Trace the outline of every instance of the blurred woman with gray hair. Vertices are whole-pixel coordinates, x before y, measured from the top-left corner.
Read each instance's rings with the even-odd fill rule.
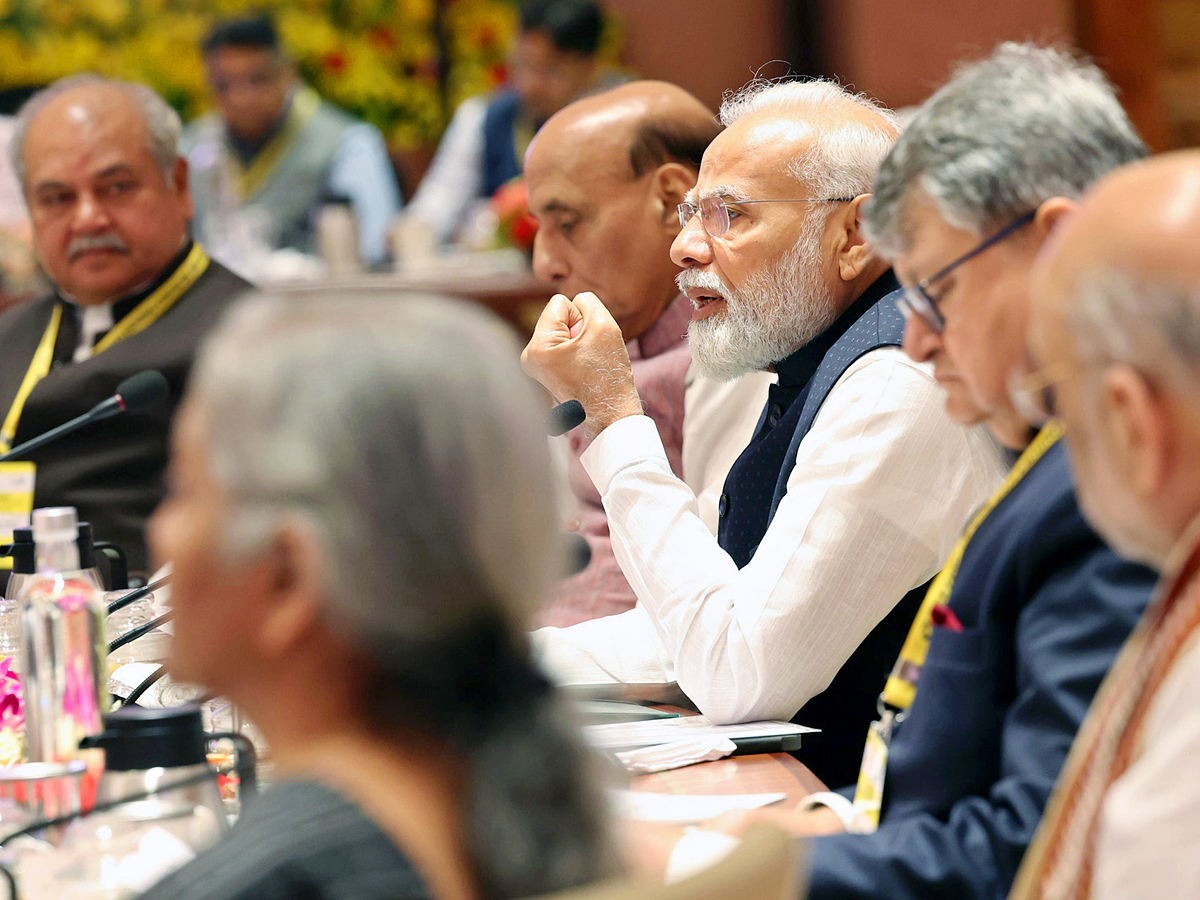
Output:
[[[560,563],[547,549],[558,546],[543,422],[511,337],[487,314],[449,301],[320,299],[283,301],[259,296],[236,309],[206,345],[176,424],[167,498],[153,519],[148,538],[159,561],[174,563],[175,640],[169,667],[175,678],[204,684],[242,706],[269,741],[279,782],[248,807],[229,838],[149,891],[152,898],[333,897],[477,900],[535,895],[589,882],[613,870],[607,834],[585,758],[548,683],[529,661],[525,622]]]

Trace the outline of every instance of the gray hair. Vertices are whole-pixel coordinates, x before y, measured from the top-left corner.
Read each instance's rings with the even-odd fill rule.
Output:
[[[857,107],[872,114],[870,124],[853,117],[836,121],[832,126],[816,129],[812,152],[789,162],[789,173],[820,198],[853,197],[869,193],[880,164],[891,149],[900,130],[894,113],[865,95],[853,92],[833,81],[818,79],[805,81],[753,81],[738,91],[726,95],[720,109],[720,120],[725,127],[751,115],[772,114],[788,118],[802,119],[815,113],[836,114]]]
[[[225,542],[230,554],[258,554],[289,523],[314,534],[323,565],[325,609],[376,669],[365,713],[382,732],[425,730],[466,756],[470,778],[463,813],[483,899],[555,892],[609,873],[611,860],[594,780],[584,776],[588,764],[550,688],[530,662],[525,627],[550,578],[562,573],[554,547],[561,547],[543,410],[517,362],[519,348],[509,330],[488,312],[456,301],[414,297],[359,299],[329,296],[284,299],[260,296],[247,299],[229,314],[201,351],[188,392],[204,420],[212,469],[226,501]]]
[[[1072,286],[1066,311],[1068,326],[1080,357],[1092,363],[1125,363],[1159,374],[1186,374],[1193,383],[1200,375],[1200,284],[1182,284],[1157,275],[1152,276],[1106,266],[1090,270],[1078,277]]]
[[[909,247],[905,212],[916,189],[927,195],[947,224],[981,235],[1031,210],[1057,195],[1076,199],[1103,174],[1123,164],[1144,157],[1148,151],[1115,96],[1114,88],[1097,67],[1059,50],[1012,42],[1001,44],[990,57],[964,66],[920,108],[881,167],[866,214],[867,236],[883,255],[895,258]]]
[[[178,113],[152,89],[142,84],[87,73],[60,79],[33,95],[21,108],[14,120],[14,128],[9,149],[10,162],[20,183],[24,186],[26,171],[24,155],[25,141],[30,124],[53,99],[75,88],[94,85],[107,85],[122,91],[139,111],[147,132],[147,148],[168,180],[178,158],[182,126]]]

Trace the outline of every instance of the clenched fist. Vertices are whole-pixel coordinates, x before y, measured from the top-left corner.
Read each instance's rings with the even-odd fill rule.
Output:
[[[525,370],[542,384],[559,402],[575,399],[581,403],[586,413],[585,427],[593,436],[620,418],[643,413],[621,329],[598,297],[592,293],[581,293],[572,300],[558,293],[548,302],[522,355],[522,364]]]

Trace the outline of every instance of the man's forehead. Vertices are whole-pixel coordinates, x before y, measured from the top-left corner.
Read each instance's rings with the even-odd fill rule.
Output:
[[[112,121],[57,122],[40,131],[31,126],[25,145],[26,168],[30,186],[42,180],[72,180],[82,177],[88,177],[118,166],[138,168],[152,161],[147,147],[144,125],[135,119],[122,122]]]
[[[567,116],[552,120],[536,135],[527,152],[526,167],[536,177],[543,172],[559,172],[573,178],[600,176],[611,180],[627,176],[630,172],[629,149],[633,136],[631,123],[608,116],[593,116],[583,120],[575,120]]]
[[[630,179],[629,157],[618,148],[598,147],[585,141],[544,140],[540,134],[531,147],[526,163],[525,178],[529,194],[530,209],[536,214],[552,211],[544,208],[551,202],[557,207],[584,208],[594,199],[600,198],[614,186]]]
[[[274,71],[282,61],[277,51],[263,47],[244,47],[232,46],[219,48],[205,55],[204,62],[210,69],[233,72],[252,71]]]
[[[713,195],[726,196],[715,191],[745,192],[748,200],[760,187],[797,190],[797,182],[790,172],[790,165],[808,151],[813,138],[812,126],[800,119],[759,115],[735,122],[715,138],[704,154],[696,187],[697,196],[701,198]]]
[[[537,158],[532,155],[525,169],[525,178],[528,195],[528,207],[535,216],[552,214],[556,212],[579,211],[586,207],[593,192],[586,189],[587,185],[575,176],[574,168],[569,162],[558,157],[547,159],[539,154]],[[532,164],[534,160],[540,158],[539,164]]]
[[[899,213],[899,227],[902,238],[902,246],[892,262],[894,271],[903,283],[911,284],[931,275],[979,241],[978,236],[946,221],[936,204],[922,192],[910,192]]]

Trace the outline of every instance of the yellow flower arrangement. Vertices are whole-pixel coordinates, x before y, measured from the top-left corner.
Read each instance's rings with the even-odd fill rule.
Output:
[[[378,126],[396,148],[434,141],[445,124],[435,31],[438,9],[437,0],[0,0],[0,89],[39,86],[66,75],[92,71],[143,82],[161,92],[187,120],[199,114],[209,102],[198,43],[209,26],[219,18],[264,10],[275,14],[282,38],[307,82],[333,102]],[[448,98],[452,104],[471,94],[487,91],[503,80],[506,50],[516,25],[515,0],[440,0],[449,59]]]

